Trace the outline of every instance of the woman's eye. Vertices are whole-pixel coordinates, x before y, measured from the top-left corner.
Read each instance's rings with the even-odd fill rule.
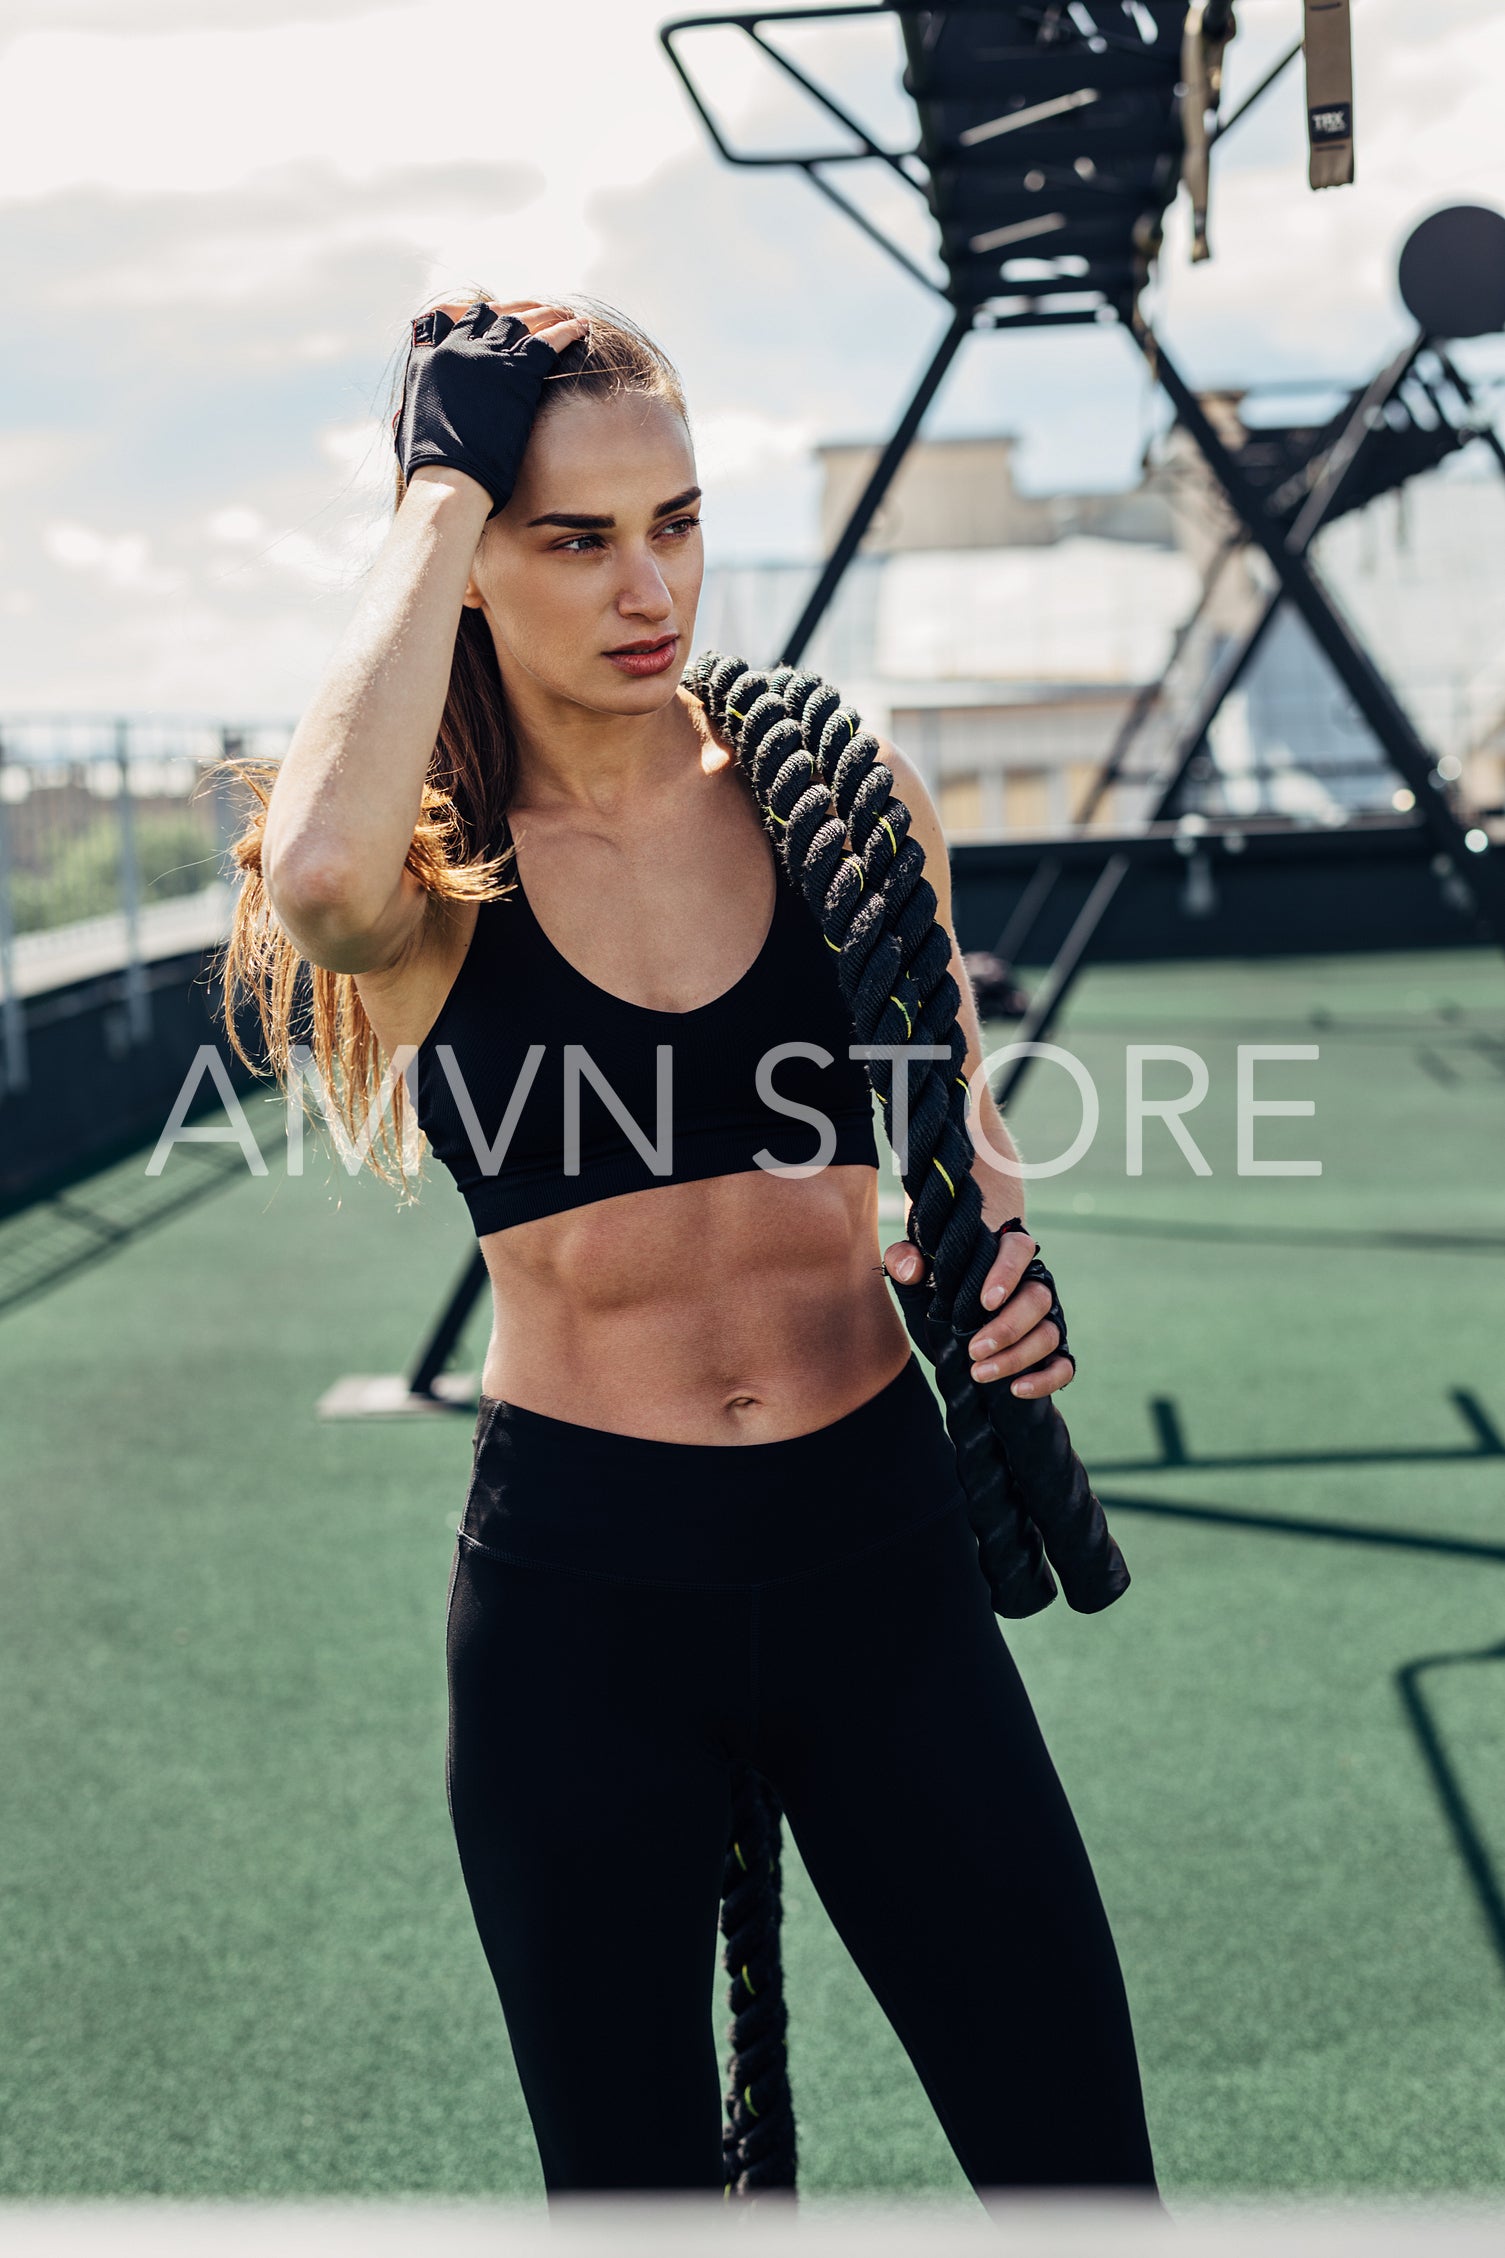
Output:
[[[600,534],[586,533],[564,540],[556,545],[559,553],[587,553],[592,549],[604,546]],[[659,530],[680,539],[684,538],[702,522],[698,514],[667,521]]]

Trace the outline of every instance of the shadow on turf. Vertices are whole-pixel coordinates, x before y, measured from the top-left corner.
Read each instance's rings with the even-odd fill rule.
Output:
[[[1424,1656],[1401,1665],[1393,1675],[1401,1706],[1477,1904],[1497,1963],[1505,1973],[1505,1892],[1423,1681],[1432,1673],[1447,1669],[1505,1663],[1505,1642],[1485,1647]],[[1115,1514],[1140,1513],[1256,1532],[1505,1563],[1505,1545],[1395,1528],[1266,1514],[1193,1502],[1102,1494],[1102,1503]],[[1252,1467],[1447,1459],[1466,1461],[1505,1456],[1505,1443],[1469,1391],[1455,1390],[1452,1396],[1477,1437],[1474,1449],[1447,1451],[1401,1451],[1200,1459],[1168,1455],[1151,1466]],[[1156,1403],[1153,1412],[1174,1408]]]
[[[1449,1754],[1437,1720],[1429,1706],[1423,1680],[1428,1673],[1443,1669],[1505,1662],[1505,1642],[1484,1648],[1418,1658],[1402,1666],[1394,1675],[1402,1707],[1432,1781],[1433,1788],[1476,1898],[1497,1960],[1505,1971],[1505,1895],[1465,1792],[1457,1766]]]
[[[1474,1440],[1471,1447],[1425,1445],[1378,1448],[1288,1451],[1256,1454],[1195,1454],[1188,1448],[1177,1400],[1161,1397],[1149,1399],[1150,1419],[1160,1445],[1159,1456],[1138,1460],[1096,1461],[1097,1471],[1115,1474],[1152,1473],[1170,1470],[1225,1471],[1349,1466],[1369,1464],[1471,1463],[1480,1459],[1505,1458],[1505,1440],[1476,1395],[1467,1388],[1453,1388],[1448,1395]]]
[[[202,1146],[184,1152],[170,1191],[164,1177],[147,1178],[142,1170],[116,1171],[110,1177],[60,1190],[0,1222],[0,1317],[28,1303],[77,1274],[115,1254],[145,1234],[245,1176],[242,1152]]]

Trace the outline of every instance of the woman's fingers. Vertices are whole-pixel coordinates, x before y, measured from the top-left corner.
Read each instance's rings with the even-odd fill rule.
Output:
[[[971,1368],[971,1379],[982,1385],[1025,1373],[1028,1367],[1041,1363],[1059,1349],[1059,1333],[1053,1322],[1044,1322],[1034,1328],[1011,1347],[993,1356],[974,1361]],[[1035,1383],[1044,1374],[1030,1374],[1029,1381],[1015,1392],[1036,1393]],[[1067,1378],[1073,1370],[1069,1357],[1055,1358]]]
[[[1070,1385],[1075,1376],[1075,1366],[1071,1357],[1063,1355],[1055,1358],[1041,1370],[1015,1380],[1010,1391],[1017,1396],[1028,1399],[1044,1396],[1058,1392]],[[1046,1327],[1045,1332],[1054,1332],[1054,1327]]]
[[[968,1341],[972,1378],[981,1385],[1022,1372],[1058,1350],[1062,1342],[1058,1327],[1048,1316],[1051,1306],[1051,1293],[1041,1282],[1033,1281],[1020,1288],[996,1315]],[[1073,1368],[1069,1356],[1059,1360],[1068,1377]],[[1032,1383],[1020,1393],[1051,1392],[1048,1388],[1036,1389]]]
[[[1050,1291],[1038,1280],[1019,1287],[968,1342],[972,1379],[982,1385],[1027,1373],[1013,1382],[1013,1392],[1023,1397],[1047,1396],[1069,1385],[1076,1372],[1070,1356],[1053,1354],[1060,1346],[1059,1328],[1047,1315],[1053,1303]],[[883,1266],[888,1275],[904,1285],[919,1284],[927,1264],[911,1241],[903,1239],[884,1249]],[[1034,1242],[1025,1238],[1026,1262],[1034,1250]],[[1040,1371],[1027,1370],[1038,1364]]]
[[[534,300],[525,300],[502,302],[477,299],[473,297],[463,301],[440,301],[427,310],[443,311],[455,319],[468,312],[478,303],[488,304],[494,312],[524,314],[527,310],[541,307],[542,302]]]
[[[567,309],[537,301],[526,300],[504,303],[485,301],[497,315],[515,314],[531,333],[559,353],[589,331],[588,317],[571,315]]]
[[[558,353],[588,333],[590,323],[583,317],[566,317],[547,326],[530,324],[534,334]]]
[[[565,332],[561,341],[567,344],[589,327],[587,317],[570,315],[567,309],[536,300],[498,301],[472,299],[464,302],[444,301],[427,310],[442,312],[455,322],[470,312],[477,303],[485,303],[496,315],[510,314],[518,316],[533,334],[544,336],[548,342],[554,343],[554,330]]]
[[[883,1265],[890,1276],[904,1284],[916,1284],[922,1279],[925,1266],[924,1259],[910,1240],[904,1239],[889,1246],[884,1252]]]
[[[993,1263],[984,1282],[980,1297],[985,1309],[995,1311],[1013,1294],[1026,1268],[1037,1252],[1037,1244],[1027,1231],[1009,1232],[1003,1234]]]
[[[1017,1289],[1007,1302],[969,1338],[969,1353],[975,1364],[1001,1353],[1010,1353],[1025,1339],[1037,1331],[1051,1308],[1051,1293],[1041,1281],[1031,1281]],[[1012,1363],[1010,1369],[1018,1371],[1029,1358]]]
[[[542,302],[530,300],[506,303],[487,301],[498,314],[516,314],[532,334],[539,336],[551,344],[556,344],[556,332],[561,343],[571,342],[589,326],[585,318],[571,315],[567,309]]]

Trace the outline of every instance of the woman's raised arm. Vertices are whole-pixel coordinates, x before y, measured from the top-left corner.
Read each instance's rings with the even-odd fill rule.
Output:
[[[297,727],[271,794],[262,849],[264,882],[275,913],[303,955],[336,971],[359,972],[392,960],[423,908],[421,889],[401,884],[446,697],[461,606],[474,554],[492,505],[489,493],[465,473],[434,467],[415,470],[372,574],[319,688]]]
[[[423,889],[404,872],[446,698],[462,602],[485,523],[509,499],[546,375],[587,326],[583,320],[530,300],[511,307],[438,308],[415,324],[395,438],[407,488],[362,598],[315,696],[296,729],[271,795],[262,847],[263,875],[273,910],[302,954],[333,971],[360,972],[393,963],[423,915]]]

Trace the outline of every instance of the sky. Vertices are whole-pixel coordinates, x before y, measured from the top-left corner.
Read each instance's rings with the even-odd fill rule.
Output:
[[[930,353],[945,311],[794,175],[727,168],[712,153],[655,36],[670,11],[644,0],[428,0],[388,7],[336,0],[7,0],[0,52],[0,712],[177,712],[265,720],[294,715],[320,675],[380,534],[391,472],[382,412],[410,313],[451,289],[540,298],[581,289],[626,310],[658,338],[684,374],[703,481],[708,561],[812,556],[816,529],[815,441],[885,435]],[[1409,333],[1392,281],[1397,251],[1417,219],[1447,201],[1505,203],[1505,9],[1494,0],[1355,0],[1357,183],[1316,196],[1307,189],[1299,66],[1229,138],[1216,157],[1211,262],[1193,268],[1178,206],[1147,309],[1195,383],[1363,377]],[[969,340],[927,429],[1019,434],[1021,483],[1038,490],[1129,485],[1161,412],[1140,359],[1120,333],[1074,330]],[[785,29],[788,52],[852,94],[871,126],[904,138],[897,26],[884,19]],[[808,123],[727,33],[689,48],[744,146],[786,148]],[[1300,0],[1242,0],[1226,75],[1230,105],[1299,30]],[[907,240],[928,255],[922,213]]]

